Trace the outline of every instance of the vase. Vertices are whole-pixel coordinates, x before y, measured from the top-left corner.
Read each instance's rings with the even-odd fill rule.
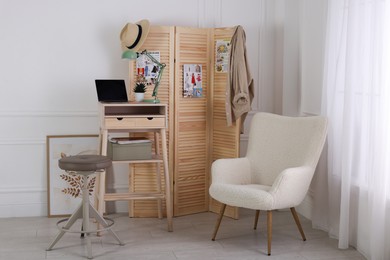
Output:
[[[144,100],[144,94],[146,93],[136,93],[138,92],[134,93],[135,95],[135,101],[140,102]]]

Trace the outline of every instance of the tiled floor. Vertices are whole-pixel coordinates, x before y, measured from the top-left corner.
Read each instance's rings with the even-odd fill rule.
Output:
[[[107,234],[101,237],[93,236],[92,252],[95,259],[138,259],[142,260],[155,259],[199,259],[203,260],[214,259],[266,259],[270,260],[281,259],[338,259],[342,260],[353,259],[366,259],[354,249],[342,250],[337,249],[337,241],[329,238],[325,232],[312,229],[309,221],[301,217],[301,221],[308,241],[303,242],[292,217],[289,211],[274,212],[273,217],[273,239],[271,256],[266,255],[267,245],[265,215],[261,215],[257,231],[252,229],[254,215],[254,211],[242,210],[240,220],[235,220],[224,218],[215,242],[210,240],[217,216],[212,213],[204,213],[174,218],[174,232],[167,232],[166,220],[152,219],[153,218],[135,219],[129,218],[124,214],[110,215],[116,220],[115,231],[127,245],[119,246],[113,238]],[[85,259],[85,252],[84,241],[80,239],[78,234],[65,234],[52,251],[44,251],[58,231],[55,223],[59,220],[43,217],[35,217],[31,218],[20,218],[0,219],[0,260],[23,259]]]

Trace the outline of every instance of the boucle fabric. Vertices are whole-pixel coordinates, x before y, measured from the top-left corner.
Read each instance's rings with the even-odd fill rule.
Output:
[[[327,119],[319,116],[313,117],[288,117],[265,113],[257,113],[252,120],[249,137],[247,153],[244,158],[220,159],[215,161],[212,165],[212,183],[209,190],[211,197],[227,205],[242,207],[259,210],[268,210],[288,208],[298,206],[304,198],[308,190],[317,164],[325,141],[327,129]]]

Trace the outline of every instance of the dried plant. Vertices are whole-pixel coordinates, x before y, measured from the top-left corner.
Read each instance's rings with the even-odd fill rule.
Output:
[[[82,188],[84,184],[83,178],[79,175],[73,175],[65,173],[60,175],[60,177],[70,185],[70,187],[62,189],[63,194],[68,194],[75,198],[81,196],[82,194]],[[87,188],[89,192],[89,195],[92,195],[93,190],[95,186],[96,180],[96,176],[91,177],[87,175]]]

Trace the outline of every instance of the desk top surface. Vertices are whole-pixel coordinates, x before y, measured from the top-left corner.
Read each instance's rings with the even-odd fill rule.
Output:
[[[139,102],[98,102],[103,106],[167,106],[167,104],[163,103],[157,103]]]

